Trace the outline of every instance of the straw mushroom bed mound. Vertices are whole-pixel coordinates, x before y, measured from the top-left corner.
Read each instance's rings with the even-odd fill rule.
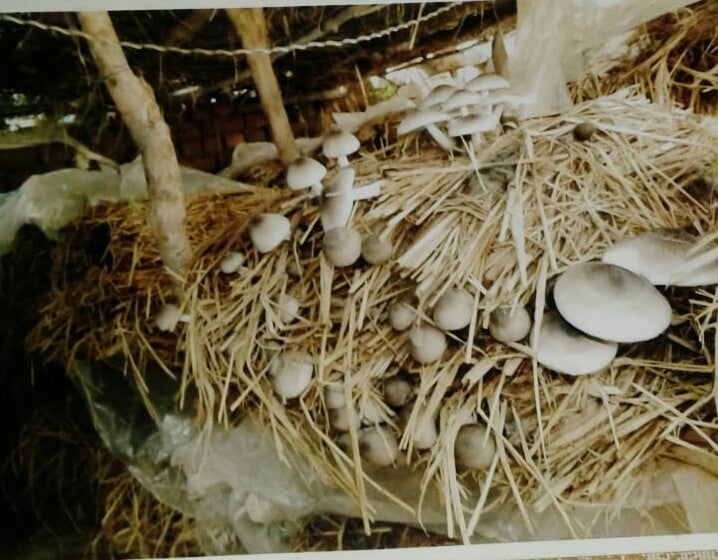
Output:
[[[684,228],[708,247],[715,247],[718,200],[696,180],[702,163],[716,156],[708,134],[692,114],[661,110],[623,90],[613,96],[585,103],[559,116],[529,120],[492,136],[469,156],[448,154],[417,133],[382,151],[349,155],[358,186],[382,179],[380,196],[356,202],[346,231],[329,245],[321,221],[320,200],[307,191],[259,187],[231,195],[194,197],[188,201],[188,228],[196,254],[184,301],[171,301],[170,285],[159,266],[140,204],[103,206],[65,230],[55,254],[54,289],[31,339],[34,346],[66,361],[122,357],[138,391],[146,391],[145,364],[154,360],[179,381],[177,401],[201,423],[237,424],[249,411],[261,416],[275,433],[278,446],[299,452],[325,480],[344,490],[366,511],[366,474],[405,463],[423,475],[422,493],[436,488],[445,500],[448,529],[467,542],[483,513],[509,501],[518,506],[528,527],[533,513],[557,507],[574,535],[590,534],[592,528],[575,526],[565,511],[573,503],[600,503],[615,510],[629,497],[636,475],[650,471],[660,457],[671,456],[718,472],[714,392],[718,298],[714,286],[658,289],[673,309],[669,328],[653,340],[618,344],[616,356],[592,375],[562,375],[532,360],[532,347],[545,311],[552,312],[554,278],[577,264],[599,259],[613,243],[656,228]],[[499,342],[490,335],[490,321],[526,305],[534,327],[525,339]],[[290,232],[263,249],[249,231],[267,214],[285,216]],[[391,244],[390,256],[372,264],[356,248],[377,237]],[[181,317],[168,332],[157,329],[156,316],[167,302],[175,304]],[[109,246],[94,259],[87,248],[97,227],[108,227]],[[465,490],[475,487],[492,489],[476,503],[464,502]],[[597,129],[587,140],[578,140],[572,131],[586,121]],[[233,252],[244,255],[233,270],[220,264]],[[337,246],[352,258],[335,260]],[[504,332],[526,332],[524,314],[523,324]],[[339,171],[329,163],[327,181]]]

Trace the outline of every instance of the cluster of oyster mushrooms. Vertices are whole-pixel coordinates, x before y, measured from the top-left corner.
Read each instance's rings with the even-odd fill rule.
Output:
[[[399,124],[397,130],[399,136],[424,129],[431,135],[435,142],[445,150],[450,151],[457,148],[457,138],[469,138],[472,154],[483,141],[482,135],[493,132],[501,121],[506,122],[516,119],[517,113],[521,106],[531,103],[532,97],[514,89],[506,78],[496,73],[483,73],[461,85],[442,84],[434,87],[426,97],[421,101],[416,109],[409,112]]]

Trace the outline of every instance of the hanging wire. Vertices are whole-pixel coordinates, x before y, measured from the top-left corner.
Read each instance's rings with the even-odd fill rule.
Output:
[[[184,55],[192,55],[232,57],[254,53],[277,54],[284,54],[296,51],[303,51],[313,49],[340,48],[367,42],[388,36],[399,31],[406,30],[437,17],[455,8],[464,2],[453,2],[427,14],[422,15],[412,20],[368,34],[338,40],[316,41],[303,44],[293,44],[268,48],[258,48],[248,49],[242,48],[230,50],[222,49],[187,48],[146,43],[137,43],[125,41],[119,41],[124,48],[135,50],[150,50],[163,53],[172,53]],[[28,26],[70,37],[79,37],[89,41],[105,41],[105,39],[99,39],[79,30],[72,30],[58,26],[46,24],[37,20],[25,19],[8,14],[0,14],[0,21],[5,21],[19,25]]]

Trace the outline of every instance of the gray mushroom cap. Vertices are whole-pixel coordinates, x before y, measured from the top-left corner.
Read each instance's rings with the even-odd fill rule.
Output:
[[[481,93],[470,91],[466,89],[462,89],[457,91],[447,99],[442,106],[445,111],[452,111],[464,107],[475,105],[481,105],[485,104],[485,98]]]
[[[442,111],[429,109],[430,110],[417,110],[409,112],[407,114],[397,127],[397,134],[401,136],[422,128],[428,125],[440,122],[444,122],[449,120],[449,115]]]
[[[631,238],[619,241],[607,249],[602,256],[602,262],[620,266],[644,277],[654,285],[669,285],[690,287],[718,283],[718,262],[706,264],[695,269],[690,268],[691,261],[700,256],[700,252],[694,256],[691,252],[695,246],[696,239],[682,230],[672,229],[657,229],[642,233]]]
[[[336,128],[332,128],[325,138],[322,149],[325,157],[334,159],[343,158],[357,151],[360,146],[360,142],[351,132]]]
[[[421,103],[422,108],[432,108],[442,104],[453,94],[457,91],[457,88],[448,84],[443,84],[435,87],[431,91]]]
[[[507,88],[510,86],[509,81],[504,77],[494,73],[488,73],[484,74],[480,74],[468,82],[464,87],[468,90],[475,92],[477,92]]]
[[[586,336],[563,320],[557,312],[550,312],[543,315],[538,337],[537,346],[534,350],[536,360],[542,365],[556,372],[576,376],[594,373],[608,367],[617,354],[618,343],[598,340]]]
[[[323,179],[326,174],[326,168],[319,162],[307,156],[302,156],[294,161],[288,166],[286,177],[288,187],[292,190],[299,190],[312,187],[318,184]]]
[[[644,278],[626,269],[610,264],[599,262],[587,262],[571,267],[559,276],[554,287],[554,301],[563,318],[574,327],[591,336],[604,340],[627,343],[648,340],[659,335],[669,326],[672,316],[670,304],[662,294]]]

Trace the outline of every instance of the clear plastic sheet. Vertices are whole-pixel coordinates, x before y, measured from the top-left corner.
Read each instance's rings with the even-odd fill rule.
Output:
[[[131,388],[119,370],[105,364],[92,368],[82,364],[73,371],[86,398],[96,428],[108,450],[125,462],[133,475],[160,501],[197,519],[201,543],[207,554],[279,552],[287,550],[291,539],[307,515],[327,513],[359,517],[358,505],[339,491],[321,482],[305,460],[285,450],[280,457],[270,430],[250,416],[229,431],[215,426],[212,432],[198,430],[189,418],[174,411],[175,383],[160,371],[148,371],[147,377],[158,422],[152,420],[136,392]],[[623,508],[610,515],[601,504],[565,507],[578,537],[654,535],[718,530],[718,513],[706,507],[705,496],[718,496],[718,478],[690,466],[667,461],[657,473],[638,480],[635,493],[626,500]],[[507,503],[484,513],[474,536],[474,542],[504,542],[572,538],[571,533],[556,509],[550,506],[541,511],[529,510],[532,528],[528,528],[514,503]],[[368,472],[371,478],[398,497],[415,507],[422,474],[397,466]],[[369,491],[369,502],[376,520],[417,525],[417,517],[375,491]],[[446,532],[444,506],[436,493],[429,492],[422,507],[423,526],[436,532]],[[476,503],[477,489],[467,495],[466,504]]]
[[[39,226],[48,237],[55,238],[61,228],[85,213],[89,207],[104,202],[147,198],[147,187],[142,161],[138,158],[131,162],[120,166],[119,172],[111,170],[91,171],[74,168],[68,168],[31,176],[17,189],[8,193],[0,193],[0,255],[7,252],[19,227],[27,223]],[[181,167],[185,194],[238,191],[248,185],[190,168]]]
[[[508,78],[513,87],[535,96],[533,103],[523,108],[522,117],[530,117],[554,113],[572,105],[566,83],[580,78],[587,70],[588,53],[611,39],[649,20],[676,9],[693,3],[698,0],[517,0],[517,18],[516,42],[509,55]]]

